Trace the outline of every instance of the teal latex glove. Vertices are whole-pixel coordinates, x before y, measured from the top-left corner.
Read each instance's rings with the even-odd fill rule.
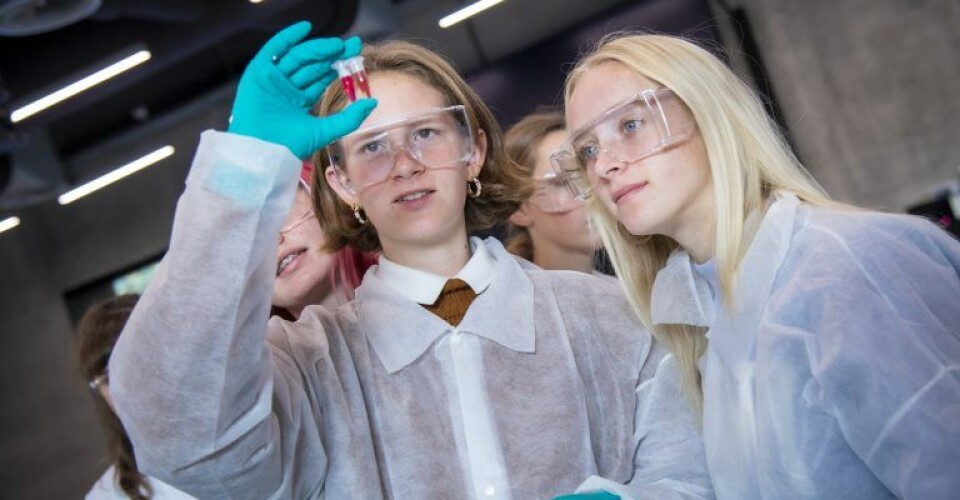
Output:
[[[326,117],[314,117],[308,112],[337,75],[330,65],[332,61],[348,58],[360,53],[361,43],[359,38],[354,37],[345,41],[335,38],[304,40],[312,28],[309,22],[303,21],[284,29],[271,38],[248,65],[239,83],[228,132],[254,137],[285,146],[299,158],[305,159],[331,142],[355,130],[377,104],[373,99],[358,100],[340,112]]]
[[[604,491],[590,491],[588,492],[577,493],[558,496],[552,500],[618,500],[622,497],[618,495]]]

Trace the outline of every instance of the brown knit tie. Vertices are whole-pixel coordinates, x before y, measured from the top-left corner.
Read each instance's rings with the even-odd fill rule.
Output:
[[[423,305],[423,307],[453,326],[457,326],[464,316],[468,308],[476,296],[476,294],[470,286],[463,280],[454,278],[447,280],[438,298],[434,304],[430,305]]]

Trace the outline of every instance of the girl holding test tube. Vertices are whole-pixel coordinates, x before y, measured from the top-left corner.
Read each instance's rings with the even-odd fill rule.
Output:
[[[126,423],[144,469],[200,497],[457,498],[545,498],[583,488],[609,490],[628,498],[710,497],[711,493],[693,416],[680,399],[676,363],[640,328],[618,288],[588,275],[525,269],[495,241],[467,237],[469,232],[503,219],[517,208],[518,200],[503,193],[504,156],[500,132],[489,110],[450,65],[428,50],[405,43],[389,43],[364,52],[377,105],[363,98],[351,104],[337,82],[326,91],[313,118],[308,107],[336,77],[328,63],[358,54],[358,40],[303,40],[310,28],[305,22],[286,29],[267,43],[241,79],[229,133],[205,132],[176,216],[173,243],[110,359],[118,412]],[[319,168],[313,182],[314,207],[333,251],[347,244],[363,251],[382,250],[380,264],[366,274],[352,301],[338,308],[306,307],[296,323],[267,318],[266,304],[275,270],[274,252],[283,212],[275,207],[290,201],[300,160],[316,153]]]

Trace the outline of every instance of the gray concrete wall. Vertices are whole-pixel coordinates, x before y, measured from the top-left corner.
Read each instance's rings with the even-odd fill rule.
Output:
[[[954,0],[906,1],[902,0],[711,0],[727,41],[734,38],[724,17],[722,5],[745,8],[774,89],[799,154],[813,173],[833,195],[845,201],[899,210],[921,201],[948,182],[957,179],[960,156],[960,4]]]
[[[51,202],[20,213],[21,226],[0,235],[0,326],[5,348],[0,351],[3,375],[0,379],[0,499],[57,499],[80,498],[109,464],[105,463],[106,443],[86,385],[77,377],[73,358],[74,332],[64,299],[64,293],[154,257],[166,251],[175,203],[180,194],[201,130],[223,127],[233,89],[226,89],[182,111],[69,160],[69,167],[80,175],[94,177],[165,144],[175,145],[176,155],[65,207]]]

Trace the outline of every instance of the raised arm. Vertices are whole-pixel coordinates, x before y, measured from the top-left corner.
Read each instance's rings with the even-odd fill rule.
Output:
[[[309,108],[333,77],[329,61],[359,53],[359,41],[317,40],[302,42],[311,27],[305,22],[288,28],[271,39],[249,65],[239,85],[229,133],[204,132],[176,213],[170,248],[116,346],[110,361],[111,387],[118,412],[132,440],[141,469],[200,498],[312,497],[321,487],[326,460],[317,430],[306,428],[316,417],[306,400],[295,363],[279,349],[268,349],[264,338],[274,277],[277,235],[292,200],[301,158],[357,127],[373,106],[371,101],[359,102],[337,115],[318,119],[309,115]],[[295,470],[308,468],[311,474],[296,474]]]

